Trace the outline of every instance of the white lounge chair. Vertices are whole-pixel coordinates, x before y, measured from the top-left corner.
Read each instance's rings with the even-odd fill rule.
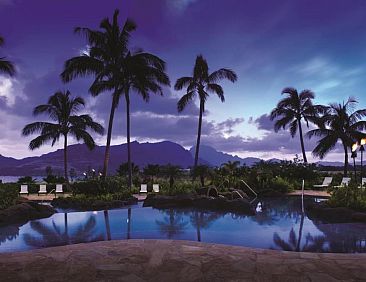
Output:
[[[351,181],[351,178],[347,177],[343,177],[341,182],[340,185],[336,186],[333,187],[338,188],[339,188],[343,187],[348,186],[350,181]]]
[[[24,194],[29,195],[28,189],[28,185],[21,185],[19,194],[21,195]]]
[[[366,178],[362,178],[361,185],[357,187],[360,188],[366,188]]]
[[[155,193],[159,193],[159,184],[153,184],[153,192]]]
[[[141,184],[140,191],[139,193],[147,193],[147,184]]]
[[[56,184],[55,196],[57,194],[65,193],[63,191],[63,185],[61,184]]]
[[[322,184],[318,185],[313,185],[314,188],[324,188],[328,187],[331,183],[333,179],[332,177],[325,177]]]
[[[47,194],[47,188],[46,184],[40,184],[39,191],[38,192],[38,196],[41,194]]]

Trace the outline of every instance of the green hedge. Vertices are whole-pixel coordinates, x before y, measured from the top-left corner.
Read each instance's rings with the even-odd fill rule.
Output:
[[[15,204],[18,197],[19,189],[20,186],[17,184],[10,183],[6,183],[4,184],[0,184],[0,210],[3,209],[5,209]]]
[[[74,194],[78,194],[93,195],[95,196],[100,195],[120,193],[127,190],[127,186],[124,178],[116,177],[110,177],[103,180],[92,180],[77,182],[72,185],[72,190]]]

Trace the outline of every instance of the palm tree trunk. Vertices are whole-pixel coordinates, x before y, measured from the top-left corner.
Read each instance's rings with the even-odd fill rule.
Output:
[[[303,136],[301,121],[302,120],[298,120],[299,131],[301,146],[303,157],[304,162],[307,163],[307,159],[305,151]]]
[[[64,175],[66,183],[69,183],[68,177],[68,173],[67,168],[68,170],[67,161],[68,161],[67,154],[67,134],[65,134],[64,137]]]
[[[302,213],[301,218],[299,232],[298,240],[296,248],[297,253],[298,252],[300,251],[301,243],[302,234],[304,221],[304,213]]]
[[[344,151],[345,155],[344,164],[344,177],[347,177],[348,171],[348,149],[346,145],[344,145]]]
[[[107,240],[111,240],[111,232],[110,228],[109,215],[108,210],[104,210],[105,228],[106,227]]]
[[[127,90],[125,94],[126,100],[126,105],[127,131],[127,138],[128,164],[128,186],[131,191],[132,183],[132,172],[131,157],[130,138],[130,103],[129,94]]]
[[[202,122],[203,112],[203,103],[201,100],[200,105],[199,121],[198,128],[197,139],[195,151],[194,170],[197,167],[198,163],[199,154],[199,150],[201,135]]]
[[[113,122],[116,106],[116,99],[113,97],[110,114],[108,128],[107,136],[107,140],[105,152],[104,163],[103,169],[103,173],[102,177],[104,178],[107,176],[108,170],[108,166],[110,155],[110,147],[112,131]]]

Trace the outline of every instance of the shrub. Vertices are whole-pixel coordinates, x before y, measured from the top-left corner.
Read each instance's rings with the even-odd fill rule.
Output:
[[[282,193],[286,193],[290,191],[294,190],[294,186],[286,179],[281,177],[275,177],[270,183],[270,188],[275,191]]]
[[[194,183],[188,181],[184,181],[176,182],[171,188],[168,181],[160,181],[160,185],[161,189],[160,193],[166,195],[170,195],[170,196],[182,194],[195,193],[201,187],[199,183],[196,182]]]
[[[108,178],[101,180],[91,180],[79,182],[74,183],[72,186],[72,190],[74,194],[79,194],[92,195],[96,196],[97,195],[112,194],[122,192],[128,188],[123,188],[127,186],[125,181],[124,178],[116,177],[108,177]]]
[[[345,207],[357,210],[366,210],[366,190],[358,188],[358,185],[352,182],[349,186],[336,188],[333,191],[329,200],[328,199],[328,204],[332,207]]]
[[[6,183],[4,184],[0,184],[0,210],[3,209],[5,209],[15,204],[18,197],[18,192],[19,189],[17,184],[10,183]]]

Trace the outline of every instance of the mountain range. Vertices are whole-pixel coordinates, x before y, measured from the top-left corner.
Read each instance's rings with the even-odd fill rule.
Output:
[[[195,147],[188,150],[178,144],[169,141],[165,141],[156,143],[140,143],[135,141],[131,143],[131,153],[133,162],[142,168],[148,164],[157,164],[162,165],[171,164],[178,165],[185,169],[193,165]],[[63,167],[63,149],[60,149],[40,156],[17,159],[0,155],[0,175],[14,176],[27,175],[36,176],[45,175],[46,166],[51,166],[54,171],[62,175]],[[94,150],[90,151],[84,144],[77,144],[68,146],[69,168],[74,168],[79,174],[89,169],[93,168],[97,170],[101,170],[103,163],[105,146],[96,146]],[[239,161],[241,165],[251,166],[262,159],[252,157],[242,158],[218,151],[209,146],[202,145],[200,148],[200,163],[206,164],[212,166],[219,166],[223,163],[230,161]],[[109,172],[113,175],[120,164],[127,161],[127,144],[116,145],[111,146],[111,150],[109,166]],[[339,166],[343,163],[334,162],[330,163],[324,162],[324,165]],[[275,163],[279,159],[272,159]]]

